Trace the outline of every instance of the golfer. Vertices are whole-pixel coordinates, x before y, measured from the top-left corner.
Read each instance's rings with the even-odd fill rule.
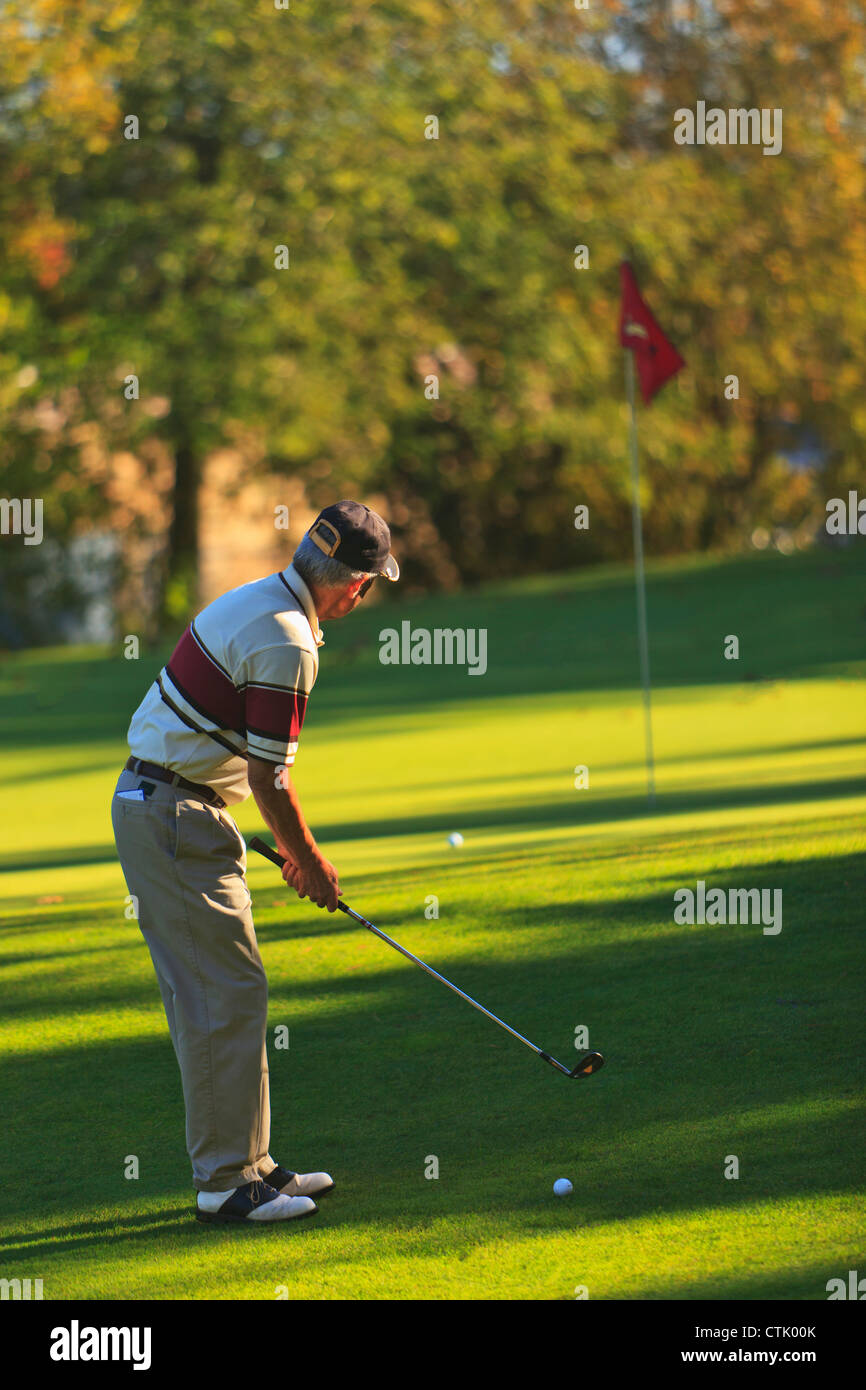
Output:
[[[323,639],[318,620],[342,617],[355,609],[378,575],[395,582],[399,577],[386,522],[367,507],[347,499],[322,510],[284,571],[233,589],[205,608],[192,622],[132,718],[128,734],[131,753],[111,802],[114,835],[128,889],[137,901],[138,923],[151,954],[182,1079],[186,1116],[186,1143],[192,1166],[197,1218],[204,1221],[285,1221],[318,1212],[314,1197],[335,1187],[330,1174],[284,1169],[270,1154],[269,1078],[266,1047],[267,981],[257,944],[245,874],[245,844],[227,808],[252,794],[286,861],[283,878],[303,897],[333,913],[340,895],[337,871],[322,854],[308,826],[290,776]]]

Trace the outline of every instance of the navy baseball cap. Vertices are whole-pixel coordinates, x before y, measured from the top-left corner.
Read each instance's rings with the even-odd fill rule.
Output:
[[[390,552],[391,541],[389,528],[381,517],[363,504],[347,499],[331,505],[323,509],[307,533],[315,545],[327,555],[337,560],[351,569],[384,577],[393,582],[399,578],[400,572],[398,563]]]

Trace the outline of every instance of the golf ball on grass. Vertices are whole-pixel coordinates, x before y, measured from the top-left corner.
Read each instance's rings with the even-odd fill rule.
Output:
[[[458,847],[462,846],[464,842],[464,838],[460,832],[453,832],[448,837],[447,843],[452,847]]]
[[[573,1184],[566,1178],[558,1178],[553,1185],[553,1190],[556,1195],[560,1197],[570,1195],[573,1191]]]

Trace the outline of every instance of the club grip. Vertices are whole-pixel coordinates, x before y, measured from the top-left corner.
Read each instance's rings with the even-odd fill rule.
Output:
[[[256,851],[268,859],[282,870],[285,862],[278,852],[265,843],[259,836],[253,836],[248,843],[248,847]]]
[[[254,836],[248,842],[248,848],[255,850],[275,864],[278,868],[282,869],[286,861],[273,849],[269,846],[258,836]],[[350,915],[357,916],[342,900],[338,900],[338,909]],[[369,925],[364,919],[359,918],[365,925]]]

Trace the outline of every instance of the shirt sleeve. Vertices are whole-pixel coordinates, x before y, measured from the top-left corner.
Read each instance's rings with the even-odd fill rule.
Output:
[[[248,679],[243,691],[248,754],[263,760],[288,766],[293,766],[308,699],[317,674],[315,657],[303,648],[288,643],[259,650],[248,661]]]

